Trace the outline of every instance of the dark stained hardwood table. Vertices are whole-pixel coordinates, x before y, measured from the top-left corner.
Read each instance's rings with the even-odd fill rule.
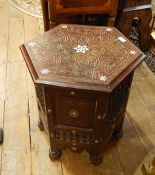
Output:
[[[89,152],[91,162],[98,165],[102,160],[102,151],[106,143],[111,136],[118,138],[122,136],[122,129],[126,107],[134,70],[144,59],[145,55],[114,27],[100,27],[76,25],[62,24],[24,44],[20,47],[26,63],[35,84],[39,113],[39,125],[40,129],[44,130],[48,133],[50,142],[50,151],[49,155],[52,160],[60,158],[62,149],[69,148],[74,152],[85,149]]]

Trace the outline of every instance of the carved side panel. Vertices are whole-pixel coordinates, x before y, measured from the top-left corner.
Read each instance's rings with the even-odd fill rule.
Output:
[[[111,93],[109,101],[107,116],[108,123],[114,121],[114,120],[119,121],[118,117],[124,115],[124,113],[126,109],[127,102],[129,93],[129,89],[131,84],[132,79],[132,75],[129,75],[119,86],[115,88],[113,92]]]
[[[42,122],[43,122],[44,127],[48,134],[48,125],[47,120],[46,105],[45,98],[44,87],[41,85],[36,84],[36,92],[38,107],[39,113],[39,117]]]

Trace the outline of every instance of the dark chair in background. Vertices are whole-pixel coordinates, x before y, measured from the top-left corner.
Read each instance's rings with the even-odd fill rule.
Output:
[[[118,0],[71,0],[41,0],[43,13],[44,25],[44,31],[46,31],[61,23],[75,23],[79,24],[79,17],[83,16],[82,17],[82,20],[84,24],[85,16],[86,15],[91,14],[107,14],[108,18],[107,23],[108,26],[113,26],[115,21],[115,19],[117,12]]]
[[[152,17],[152,7],[151,0],[121,0],[119,1],[118,12],[119,13],[118,16],[119,16],[117,20],[117,26],[122,33],[128,37],[129,35],[133,20],[136,18],[138,21],[139,19],[139,32],[140,46],[141,50],[145,51],[145,50],[149,49],[150,45],[150,37],[151,29],[150,24]]]

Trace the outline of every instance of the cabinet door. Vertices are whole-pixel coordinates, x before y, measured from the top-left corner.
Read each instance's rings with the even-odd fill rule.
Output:
[[[75,127],[89,129],[93,129],[95,120],[94,119],[95,115],[96,103],[95,97],[94,99],[91,95],[89,96],[88,94],[88,96],[83,93],[71,92],[56,92],[54,96],[54,101],[55,114],[54,112],[55,120],[55,124],[58,125],[62,125],[70,127]]]

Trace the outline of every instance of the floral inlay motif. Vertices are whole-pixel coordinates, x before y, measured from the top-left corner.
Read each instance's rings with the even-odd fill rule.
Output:
[[[104,75],[100,76],[100,80],[102,81],[106,81],[107,77],[106,79],[106,76],[102,76]]]
[[[80,46],[82,45],[79,45],[73,49],[77,50],[76,51],[76,52],[87,53],[85,52],[89,50],[86,45]]]
[[[107,31],[111,32],[112,30],[113,29],[108,27],[106,30]]]
[[[132,50],[129,52],[131,55],[135,55],[136,53],[137,52]]]
[[[46,75],[49,74],[50,71],[47,69],[42,69],[41,71],[42,75]]]

